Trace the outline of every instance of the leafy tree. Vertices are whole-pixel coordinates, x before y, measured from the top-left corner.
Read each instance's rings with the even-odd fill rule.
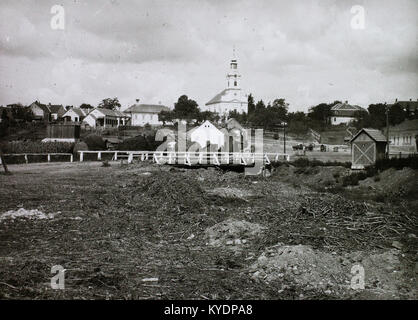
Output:
[[[327,119],[331,116],[331,109],[334,104],[321,103],[315,106],[314,106],[309,109],[308,116],[310,119],[319,121],[325,124],[327,123]]]
[[[256,114],[258,112],[260,112],[266,108],[265,104],[264,104],[263,100],[260,100],[260,102],[259,100],[255,106],[255,110]]]
[[[386,126],[386,105],[381,103],[377,103],[379,104],[370,104],[368,108],[369,116],[369,120],[364,122],[364,127],[369,127],[373,128],[380,129]]]
[[[287,120],[288,106],[288,104],[284,101],[286,100],[282,98],[280,99],[275,99],[271,107],[275,114],[276,113],[275,117],[277,120],[280,119],[283,121]]]
[[[255,108],[254,99],[252,95],[253,94],[249,94],[248,98],[247,102],[248,100],[248,115],[249,115],[255,112]]]
[[[396,125],[402,122],[406,119],[407,115],[407,113],[401,105],[397,103],[394,104],[389,107],[389,124],[392,125]]]
[[[203,122],[207,120],[213,122],[219,122],[220,118],[221,118],[218,113],[209,111],[208,111],[199,112],[199,113],[197,117],[197,121],[200,123]]]
[[[200,111],[198,107],[198,106],[197,102],[193,100],[188,98],[187,95],[182,95],[174,105],[174,112],[177,117],[181,119],[186,119],[188,120],[197,118],[198,115]]]
[[[80,106],[81,109],[92,109],[95,107],[87,103],[82,103]]]
[[[117,97],[113,98],[108,98],[101,100],[103,101],[99,103],[98,107],[112,110],[117,110],[121,108],[121,105]]]

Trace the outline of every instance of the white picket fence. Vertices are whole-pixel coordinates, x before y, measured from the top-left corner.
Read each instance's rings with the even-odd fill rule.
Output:
[[[134,159],[141,161],[145,161],[149,160],[159,164],[182,164],[191,166],[196,165],[251,165],[256,162],[263,162],[263,164],[269,164],[273,161],[277,161],[282,160],[289,161],[290,158],[288,154],[278,153],[252,153],[246,152],[242,153],[234,152],[184,152],[168,151],[164,152],[158,151],[78,151],[79,155],[79,161],[83,163],[85,154],[97,154],[97,160],[102,160],[102,154],[112,154],[112,160],[127,159],[127,163],[132,163]]]

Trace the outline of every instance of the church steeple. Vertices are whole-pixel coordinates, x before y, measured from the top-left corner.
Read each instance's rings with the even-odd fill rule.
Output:
[[[233,53],[233,57],[231,60],[230,65],[230,69],[227,75],[227,88],[230,89],[240,89],[240,76],[238,70],[238,64],[237,60],[235,56],[235,48],[234,46]]]

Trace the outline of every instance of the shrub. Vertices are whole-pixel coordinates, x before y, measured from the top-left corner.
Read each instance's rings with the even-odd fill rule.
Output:
[[[84,138],[84,141],[87,145],[89,150],[94,150],[92,151],[99,150],[105,150],[106,148],[106,144],[102,137],[98,135],[92,134],[90,134]]]
[[[153,151],[163,142],[157,141],[155,141],[154,136],[150,135],[147,135],[143,134],[145,135],[140,135],[135,137],[124,140],[123,142],[118,145],[118,150],[140,150]]]
[[[390,168],[401,169],[405,167],[409,167],[413,169],[418,169],[418,155],[414,154],[416,155],[411,155],[405,158],[393,158],[387,159],[387,158],[376,161],[375,167],[379,170],[385,170]]]
[[[30,141],[15,141],[13,142],[9,142],[6,147],[7,153],[13,154],[24,153],[73,153],[74,143],[64,142],[52,142]]]

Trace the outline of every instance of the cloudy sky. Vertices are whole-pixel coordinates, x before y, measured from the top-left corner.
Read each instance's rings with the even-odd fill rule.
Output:
[[[68,105],[78,105],[84,102],[96,105],[105,97],[118,97],[125,109],[139,97],[143,103],[162,103],[171,107],[180,95],[185,94],[203,105],[226,86],[226,75],[235,45],[238,58],[243,90],[267,102],[279,97],[285,98],[290,104],[290,110],[305,110],[316,103],[343,100],[366,106],[370,103],[398,99],[417,99],[417,78],[418,64],[417,51],[418,1],[414,0],[317,0],[282,1],[278,0],[136,0],[86,0],[34,1],[0,0],[0,105],[17,102],[28,104],[35,100]],[[65,15],[64,31],[51,28],[51,20],[56,15],[50,11],[55,4],[63,6]],[[354,5],[360,5],[365,9],[364,29],[353,28],[352,23],[358,22],[358,12],[350,12]]]

